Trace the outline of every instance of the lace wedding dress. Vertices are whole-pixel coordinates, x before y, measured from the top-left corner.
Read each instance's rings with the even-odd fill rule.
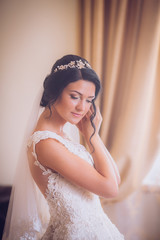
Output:
[[[48,182],[46,192],[46,199],[48,203],[50,216],[50,220],[46,231],[41,239],[44,240],[121,240],[125,238],[121,235],[116,227],[112,223],[104,212],[101,206],[100,200],[98,196],[84,189],[73,184],[60,175],[51,171],[51,170],[41,165],[37,158],[35,147],[38,142],[42,140],[50,138],[55,139],[65,146],[69,151],[78,156],[82,158],[86,161],[93,166],[93,161],[92,157],[89,153],[85,148],[85,147],[68,139],[65,139],[53,132],[47,131],[36,131],[30,138],[28,143],[28,147],[33,146],[33,155],[35,159],[34,164],[42,170],[42,174],[48,176]],[[32,239],[31,237],[26,239]]]

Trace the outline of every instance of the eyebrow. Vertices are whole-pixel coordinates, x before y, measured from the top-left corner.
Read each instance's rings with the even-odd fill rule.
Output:
[[[75,90],[71,90],[69,91],[74,92],[80,95],[81,97],[83,94]],[[88,98],[95,98],[95,96],[88,96]]]

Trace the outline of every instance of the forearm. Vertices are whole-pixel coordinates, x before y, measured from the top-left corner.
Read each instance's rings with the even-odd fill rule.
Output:
[[[104,145],[101,139],[98,134],[95,134],[92,139],[91,141],[93,145],[92,147],[91,143],[88,141],[87,143],[90,149],[94,162],[96,170],[103,176],[107,178],[109,180],[114,181],[112,182],[118,185],[119,183],[118,170],[112,158],[107,150]],[[94,151],[93,151],[93,147],[95,148],[94,149]]]
[[[109,152],[105,146],[102,140],[101,139],[101,143],[106,154],[110,161],[115,172],[116,178],[119,185],[121,181],[121,180],[118,168],[114,160]]]

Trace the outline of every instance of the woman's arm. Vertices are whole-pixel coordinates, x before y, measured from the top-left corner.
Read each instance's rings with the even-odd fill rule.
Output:
[[[68,180],[73,183],[87,190],[105,198],[112,198],[116,196],[118,192],[118,185],[115,172],[112,164],[106,152],[98,133],[101,122],[101,114],[97,112],[95,120],[96,132],[92,139],[92,143],[94,147],[94,151],[92,154],[95,165],[95,168],[83,159],[72,153],[63,145],[55,139],[47,139],[39,142],[36,146],[36,151],[38,159],[43,166],[50,168],[57,172],[63,176]],[[90,112],[79,122],[78,126],[80,130],[83,134],[90,148],[92,149],[90,143],[89,139],[93,131],[90,121]]]
[[[102,146],[105,152],[107,157],[110,161],[112,165],[112,166],[114,169],[117,181],[118,185],[121,183],[121,180],[118,168],[114,160],[109,152],[105,146],[102,140],[100,138]]]
[[[36,144],[36,151],[37,157],[40,163],[45,167],[52,169],[57,172],[72,183],[77,185],[104,198],[112,198],[116,196],[118,192],[118,188],[116,183],[108,176],[104,176],[96,170],[96,169],[83,159],[72,153],[63,145],[55,139],[47,139],[43,140]]]
[[[91,153],[94,160],[95,166],[95,167],[99,173],[100,173],[104,176],[110,176],[113,180],[117,180],[116,181],[119,186],[121,179],[120,181],[120,177],[118,169],[116,164],[108,151],[104,145],[99,135],[95,135],[92,140],[92,142],[94,149],[94,151],[95,152]],[[91,151],[92,151],[92,147],[90,143],[90,141],[88,144]]]
[[[108,151],[104,145],[98,133],[101,125],[102,119],[99,109],[100,108],[97,108],[97,112],[95,117],[94,122],[96,129],[96,131],[90,142],[90,137],[93,131],[93,128],[90,123],[90,117],[92,113],[92,106],[90,110],[87,114],[78,125],[79,129],[83,135],[89,147],[91,153],[94,160],[96,170],[101,174],[106,177],[110,179],[118,185],[120,184],[120,177],[118,169],[116,165],[116,164]]]

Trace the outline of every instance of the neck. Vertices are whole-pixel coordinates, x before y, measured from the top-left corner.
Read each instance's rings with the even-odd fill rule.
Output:
[[[52,109],[52,113],[49,112],[51,111],[47,108],[46,108],[41,115],[37,124],[36,131],[37,129],[42,130],[49,130],[57,133],[58,134],[63,136],[64,135],[63,130],[64,124],[65,126],[66,121],[62,118],[61,117],[53,107]]]

